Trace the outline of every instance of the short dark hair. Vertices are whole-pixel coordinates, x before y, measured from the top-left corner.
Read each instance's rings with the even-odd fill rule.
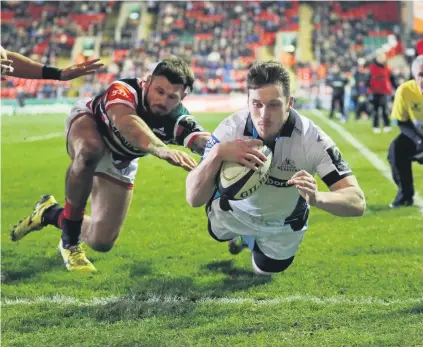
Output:
[[[151,76],[163,76],[167,78],[171,84],[184,84],[184,89],[188,88],[188,91],[191,91],[193,86],[194,80],[194,73],[186,62],[180,58],[173,56],[169,56],[162,60],[155,68]]]
[[[275,61],[257,61],[253,63],[253,64],[248,73],[247,78],[247,89],[257,89],[269,84],[277,84],[281,86],[283,90],[284,94],[287,98],[290,96],[290,77],[288,72],[282,64]]]

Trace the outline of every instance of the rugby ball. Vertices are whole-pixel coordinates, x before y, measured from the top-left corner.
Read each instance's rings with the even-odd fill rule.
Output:
[[[255,171],[240,164],[233,162],[223,162],[217,177],[217,188],[220,194],[230,200],[239,200],[246,199],[259,189],[267,180],[270,173],[273,156],[272,150],[263,144],[255,148],[256,149],[265,155],[267,159],[263,166],[260,166],[258,171]]]

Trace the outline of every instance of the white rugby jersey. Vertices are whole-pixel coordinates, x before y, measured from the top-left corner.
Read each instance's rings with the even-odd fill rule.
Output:
[[[237,201],[233,200],[221,199],[217,189],[207,207],[207,211],[210,218],[215,220],[220,227],[242,234],[246,234],[290,232],[297,233],[296,239],[307,229],[309,206],[301,196],[295,186],[288,186],[287,182],[297,171],[304,170],[313,175],[316,173],[329,187],[346,176],[352,175],[352,171],[344,160],[334,142],[315,124],[309,119],[299,114],[296,110],[292,109],[285,124],[275,142],[273,152],[273,158],[270,175],[266,183],[247,199]],[[238,112],[222,121],[212,134],[205,151],[203,158],[206,157],[212,147],[219,142],[226,142],[237,139],[244,139],[259,138],[250,116],[248,109]]]

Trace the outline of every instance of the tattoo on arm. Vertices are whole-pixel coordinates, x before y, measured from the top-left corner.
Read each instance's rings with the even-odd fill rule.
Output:
[[[130,143],[140,150],[145,151],[159,157],[162,149],[167,147],[152,131],[149,127],[144,121],[140,119],[136,119],[135,122],[130,122],[126,124],[120,129],[121,133],[129,143]]]
[[[162,149],[167,147],[165,144],[160,141],[161,142],[152,142],[154,141],[150,142],[148,146],[147,151],[157,157],[160,157]]]

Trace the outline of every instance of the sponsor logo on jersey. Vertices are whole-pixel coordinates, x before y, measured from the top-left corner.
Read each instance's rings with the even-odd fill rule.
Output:
[[[335,146],[328,148],[326,151],[331,159],[331,160],[338,172],[342,173],[346,173],[351,171],[347,163],[343,160],[342,155],[338,148]]]
[[[292,184],[287,184],[288,180],[282,180],[271,176],[270,175],[265,184],[268,185],[270,185],[279,188],[285,188],[293,186]]]
[[[268,179],[270,174],[270,169],[257,183],[256,185],[255,185],[247,191],[244,192],[240,195],[243,200],[251,195],[260,188],[262,184],[266,183]]]
[[[114,124],[110,124],[111,128],[116,137],[119,139],[122,145],[131,151],[136,153],[140,152],[139,149],[138,149],[130,143],[121,135],[119,131]]]
[[[130,96],[122,89],[115,89],[115,91],[114,89],[110,95],[110,97],[119,96],[117,95],[122,96],[124,96],[122,97],[127,98]]]
[[[278,169],[282,171],[292,172],[296,172],[300,170],[295,167],[295,161],[288,158],[286,158],[282,163],[277,166]]]
[[[164,130],[164,127],[160,127],[162,128],[153,128],[153,132],[158,134],[162,136],[166,136],[166,134]]]
[[[219,143],[220,141],[212,134],[207,142],[205,146],[204,155],[203,153],[202,159],[206,158],[205,157],[215,144]]]

